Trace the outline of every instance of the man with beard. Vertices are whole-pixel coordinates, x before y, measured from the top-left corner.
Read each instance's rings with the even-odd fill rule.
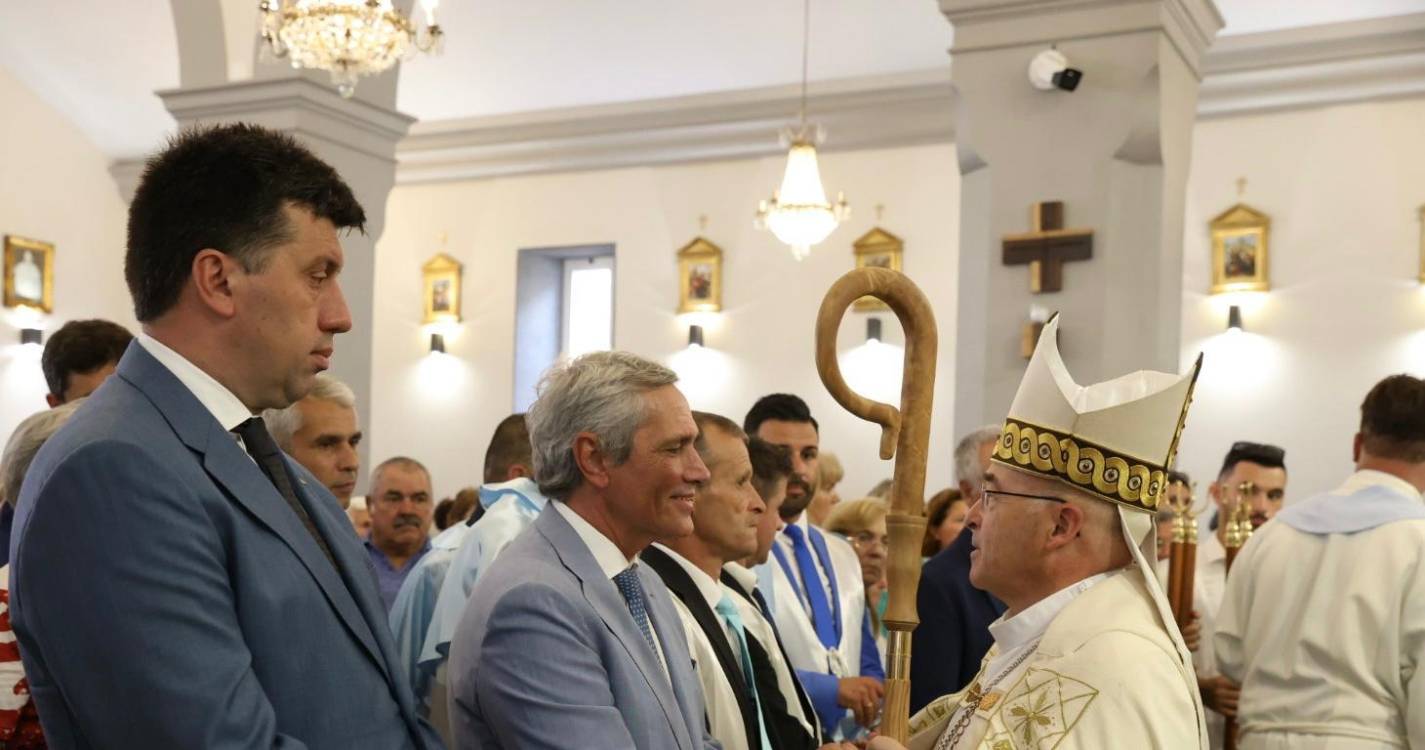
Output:
[[[1217,479],[1208,489],[1217,510],[1217,526],[1214,533],[1198,542],[1195,580],[1194,611],[1202,631],[1210,635],[1214,633],[1226,586],[1226,554],[1224,545],[1228,516],[1235,502],[1240,501],[1248,507],[1253,528],[1258,529],[1282,509],[1287,481],[1283,449],[1273,445],[1241,441],[1233,444],[1225,458]],[[1218,673],[1212,637],[1203,638],[1194,653],[1194,663],[1205,707],[1209,709],[1206,717],[1209,736],[1214,749],[1222,747],[1225,717],[1235,716],[1239,695],[1239,686]]]
[[[812,701],[825,733],[833,740],[854,736],[874,724],[882,703],[884,673],[871,629],[859,561],[849,542],[823,533],[807,522],[804,512],[813,496],[818,467],[819,437],[817,424],[804,401],[793,394],[772,394],[757,401],[745,417],[744,430],[751,435],[790,450],[793,468],[780,514],[784,526],[772,549],[774,582],[772,594],[774,617],[791,660]]]
[[[365,543],[374,567],[385,608],[389,612],[404,580],[419,560],[431,550],[429,530],[433,520],[433,505],[430,475],[423,465],[411,458],[395,457],[380,463],[373,473],[368,503],[373,528]]]

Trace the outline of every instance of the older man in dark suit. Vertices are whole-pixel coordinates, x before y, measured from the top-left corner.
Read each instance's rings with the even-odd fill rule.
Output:
[[[337,229],[362,226],[364,212],[335,171],[289,137],[257,127],[238,125],[186,132],[150,162],[130,208],[126,275],[143,332],[120,361],[117,371],[40,451],[21,491],[14,539],[11,612],[27,675],[51,748],[435,748],[439,743],[414,713],[409,687],[399,678],[385,614],[363,551],[333,495],[311,474],[282,454],[256,414],[301,399],[333,355],[333,338],[352,324],[337,278],[344,261]]]

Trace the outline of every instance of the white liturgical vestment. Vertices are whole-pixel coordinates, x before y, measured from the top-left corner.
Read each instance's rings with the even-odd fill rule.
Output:
[[[1290,506],[1256,533],[1241,550],[1229,576],[1214,642],[1220,672],[1243,686],[1238,710],[1242,750],[1359,750],[1385,748],[1425,748],[1425,505],[1415,487],[1389,474],[1361,470],[1337,490]]]
[[[1061,606],[1039,635],[1010,626],[1023,615],[1038,616],[1034,607],[991,626],[997,641],[986,656],[980,673],[966,690],[934,701],[911,719],[909,750],[931,750],[954,727],[980,690],[984,694],[951,750],[1013,750],[1051,748],[1070,750],[1144,749],[1191,750],[1203,747],[1196,701],[1196,682],[1164,627],[1139,567],[1130,567],[1072,586],[1043,601]],[[1010,647],[1001,652],[1001,638]]]

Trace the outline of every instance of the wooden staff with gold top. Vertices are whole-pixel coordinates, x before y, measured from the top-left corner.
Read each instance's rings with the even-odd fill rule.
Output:
[[[1256,487],[1253,482],[1245,481],[1236,486],[1236,495],[1227,515],[1223,544],[1225,552],[1225,572],[1228,576],[1235,560],[1241,548],[1251,536],[1253,530],[1250,517],[1250,505],[1244,500],[1255,493]],[[1226,717],[1224,729],[1224,750],[1237,750],[1237,723],[1235,717]]]
[[[1195,578],[1195,563],[1197,540],[1196,515],[1193,511],[1193,500],[1191,488],[1181,482],[1172,482],[1165,494],[1166,501],[1174,516],[1169,562],[1168,600],[1180,633],[1191,623]],[[1187,492],[1177,496],[1173,492],[1174,487],[1185,487]]]
[[[854,415],[882,426],[880,458],[895,459],[887,525],[889,540],[887,571],[889,602],[883,621],[889,632],[887,654],[885,699],[879,732],[901,743],[907,742],[909,716],[911,635],[919,620],[915,605],[922,564],[920,552],[926,524],[924,516],[924,487],[938,340],[937,326],[927,298],[907,276],[889,269],[866,267],[850,271],[832,285],[821,304],[816,323],[816,362],[822,381],[835,400]],[[884,301],[898,318],[905,333],[904,374],[899,408],[862,397],[849,389],[839,369],[836,346],[837,334],[846,308],[865,295]]]

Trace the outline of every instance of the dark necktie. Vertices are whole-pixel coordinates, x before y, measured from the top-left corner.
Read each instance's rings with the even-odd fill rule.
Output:
[[[649,646],[656,660],[661,662],[648,616],[644,592],[637,575],[636,568],[631,566],[614,576],[613,580],[626,603],[631,615]]]
[[[812,554],[802,529],[794,524],[787,524],[783,531],[791,540],[795,559],[810,608],[814,627],[820,642],[828,649],[836,649],[838,642],[831,607],[824,584],[813,560]]]
[[[289,505],[335,568],[336,564],[329,546],[316,528],[311,518],[295,493],[290,475],[282,459],[280,451],[261,418],[254,417],[245,421],[233,430],[242,440],[248,452]]]

